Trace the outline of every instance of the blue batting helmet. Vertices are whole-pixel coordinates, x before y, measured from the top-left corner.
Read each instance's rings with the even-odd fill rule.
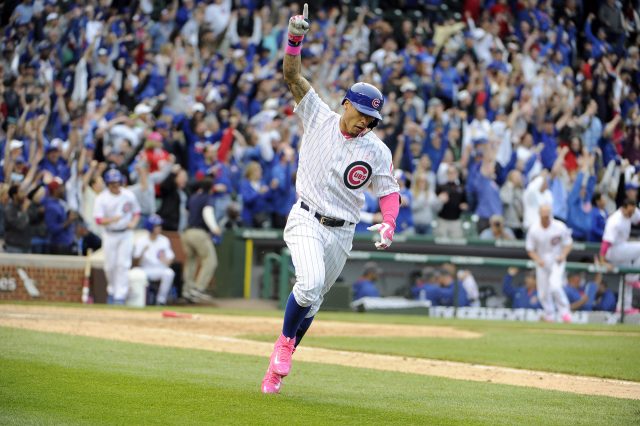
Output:
[[[159,226],[161,226],[163,222],[162,218],[158,215],[157,214],[153,214],[146,219],[144,226],[149,232],[153,231],[154,227]]]
[[[374,118],[373,122],[369,126],[369,128],[374,128],[382,118],[380,112],[382,109],[384,102],[384,98],[381,92],[374,86],[367,83],[360,82],[354,84],[347,92],[342,102],[343,105],[347,99],[356,109],[363,114],[370,116]]]
[[[104,178],[106,184],[115,183],[122,183],[123,177],[121,173],[118,169],[110,169],[105,173]]]

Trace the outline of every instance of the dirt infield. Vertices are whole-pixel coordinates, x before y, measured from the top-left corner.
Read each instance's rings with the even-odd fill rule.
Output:
[[[270,334],[281,326],[281,319],[273,318],[220,315],[197,315],[190,319],[182,318],[163,318],[160,312],[120,310],[63,308],[46,306],[0,305],[0,326],[26,329],[164,346],[187,348],[269,357],[273,344],[242,339],[236,336],[251,334]],[[407,357],[381,355],[333,350],[310,347],[300,347],[296,354],[296,359],[302,361],[357,367],[466,380],[504,384],[570,392],[574,393],[640,400],[640,383],[499,367]],[[448,327],[379,324],[363,324],[328,321],[314,323],[313,335],[386,337],[399,336],[448,338],[478,338],[480,334]]]

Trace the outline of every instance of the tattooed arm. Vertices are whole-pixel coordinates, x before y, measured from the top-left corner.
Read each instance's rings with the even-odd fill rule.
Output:
[[[283,70],[284,78],[293,96],[296,103],[299,103],[310,89],[311,87],[310,83],[300,74],[301,64],[301,59],[300,55],[296,55],[284,54]]]

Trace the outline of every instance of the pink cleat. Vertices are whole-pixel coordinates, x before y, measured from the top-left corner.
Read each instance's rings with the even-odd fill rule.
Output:
[[[562,315],[562,321],[565,323],[570,323],[572,322],[572,318],[570,314],[569,313]]]
[[[295,350],[295,338],[288,338],[281,334],[275,344],[273,352],[271,356],[269,369],[273,372],[283,377],[289,374],[291,367],[291,361],[292,355]]]
[[[282,378],[280,375],[276,374],[272,371],[270,367],[269,367],[263,379],[261,387],[262,393],[267,394],[276,394],[280,392],[282,382]]]

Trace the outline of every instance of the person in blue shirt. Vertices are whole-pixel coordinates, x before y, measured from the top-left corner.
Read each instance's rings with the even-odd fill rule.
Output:
[[[240,193],[243,205],[242,216],[243,223],[248,227],[256,227],[260,228],[269,226],[270,222],[269,217],[271,212],[270,201],[271,192],[269,187],[265,185],[262,179],[263,170],[258,162],[252,161],[247,164],[244,176],[240,184]]]
[[[394,175],[400,187],[401,202],[398,215],[396,219],[396,233],[409,232],[413,232],[413,216],[411,208],[412,200],[412,195],[406,184],[407,178],[402,170],[398,169],[394,171]]]
[[[422,269],[420,276],[416,279],[415,284],[411,289],[413,299],[420,300],[429,300],[433,306],[437,306],[439,304],[442,293],[439,281],[440,281],[440,271],[434,268],[427,266]]]
[[[447,100],[452,103],[457,86],[460,82],[460,77],[458,74],[457,69],[451,66],[451,58],[446,54],[441,56],[438,64],[434,70],[434,80],[436,83],[438,97],[447,99]]]
[[[270,185],[272,193],[272,202],[274,207],[272,223],[275,228],[284,229],[288,215],[296,199],[295,188],[293,182],[293,175],[295,167],[295,152],[292,148],[287,146],[279,154],[279,159],[274,165],[271,170],[271,180]]]
[[[605,208],[606,204],[606,200],[601,193],[595,192],[592,198],[591,223],[591,229],[590,229],[588,241],[593,242],[601,242],[608,215]]]
[[[61,179],[56,177],[48,185],[48,190],[49,194],[44,203],[45,207],[45,221],[50,239],[50,249],[52,254],[67,255],[73,255],[72,244],[74,241],[74,224],[78,217],[77,212],[73,211],[67,212],[63,203],[65,190],[64,183]]]
[[[503,280],[503,293],[510,303],[512,309],[540,309],[542,308],[537,295],[535,272],[529,271],[525,274],[524,285],[517,287],[513,285],[513,279],[518,273],[518,269],[514,267],[509,267],[507,273]]]
[[[377,199],[373,194],[369,186],[364,192],[365,200],[362,208],[360,212],[360,221],[356,224],[355,233],[370,233],[367,229],[370,226],[381,221],[382,216],[379,212],[379,207]]]
[[[594,191],[596,178],[585,173],[589,166],[587,165],[582,171],[578,173],[572,189],[568,197],[568,209],[567,224],[572,230],[572,236],[574,240],[583,241],[587,240],[591,231],[591,226],[592,210],[591,199]],[[587,155],[582,161],[586,163],[590,161]]]
[[[45,148],[45,158],[39,163],[39,169],[47,171],[55,177],[59,177],[64,183],[70,178],[70,169],[66,162],[62,157],[61,152],[60,140],[54,140]]]
[[[353,295],[352,300],[357,300],[364,297],[381,297],[380,292],[375,283],[383,271],[375,262],[368,262],[364,265],[362,274],[352,285],[352,291]]]
[[[601,274],[596,274],[595,280],[598,285],[593,305],[593,311],[601,311],[614,312],[616,309],[617,300],[614,292],[607,288],[607,285],[602,280]]]
[[[489,227],[490,218],[495,215],[503,216],[503,207],[499,191],[500,189],[495,180],[495,154],[487,145],[481,163],[475,173],[470,173],[467,185],[467,199],[473,200],[474,213],[478,215],[479,219],[477,226],[478,233]]]
[[[454,274],[449,270],[443,267],[440,272],[440,282],[441,290],[439,302],[438,304],[444,306],[453,306],[462,307],[469,306],[470,302],[465,289],[461,282],[455,278]]]
[[[593,282],[586,282],[581,272],[577,271],[570,271],[568,274],[567,283],[564,287],[565,294],[566,294],[572,311],[589,311],[593,310],[596,294],[599,286]]]
[[[557,131],[553,116],[550,114],[546,114],[542,123],[538,123],[538,126],[533,129],[533,134],[536,144],[542,144],[542,149],[540,152],[540,156],[543,167],[549,170],[551,170],[557,158],[557,149],[558,145],[557,138]]]
[[[597,37],[594,36],[591,29],[592,22],[595,17],[595,14],[589,14],[585,22],[585,26],[584,30],[585,36],[587,40],[591,45],[591,49],[590,56],[595,59],[598,59],[605,54],[612,50],[611,46],[606,40],[606,32],[604,28],[600,27],[597,34]]]

